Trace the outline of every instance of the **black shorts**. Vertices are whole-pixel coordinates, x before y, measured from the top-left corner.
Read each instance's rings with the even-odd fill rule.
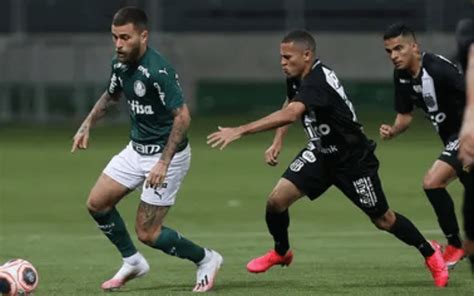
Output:
[[[316,153],[308,149],[303,149],[296,157],[284,173],[282,177],[293,183],[296,187],[307,195],[312,200],[316,199],[324,193],[330,186],[334,185],[359,208],[372,218],[376,218],[382,216],[388,209],[388,205],[378,174],[379,163],[372,150],[365,151],[361,156],[346,160],[354,164],[349,168],[344,168],[333,158],[325,154],[320,153]]]
[[[450,137],[441,154],[438,158],[440,160],[447,163],[448,164],[455,170],[458,176],[462,176],[460,175],[463,174],[463,167],[462,163],[458,158],[459,140],[457,135],[455,136]]]

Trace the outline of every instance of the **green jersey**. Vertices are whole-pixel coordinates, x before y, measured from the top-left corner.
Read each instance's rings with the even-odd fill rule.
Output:
[[[115,96],[120,93],[124,94],[127,100],[131,122],[130,139],[137,144],[160,146],[158,153],[162,151],[168,140],[173,124],[173,116],[172,111],[184,104],[184,100],[181,88],[178,81],[178,76],[172,66],[156,51],[151,48],[147,48],[146,52],[137,63],[132,65],[121,63],[115,57],[112,61],[112,65],[111,76],[107,91],[110,95]],[[177,146],[177,151],[184,149],[188,142],[187,137]]]

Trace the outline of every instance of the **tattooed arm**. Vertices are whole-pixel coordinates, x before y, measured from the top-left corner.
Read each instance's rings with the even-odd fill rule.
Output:
[[[118,100],[118,97],[112,96],[107,92],[104,92],[96,103],[93,108],[89,114],[83,122],[73,138],[73,143],[71,152],[75,152],[76,149],[87,149],[89,137],[89,132],[91,127],[100,119],[106,114],[106,110],[111,106],[116,104]]]
[[[188,107],[185,104],[180,107],[173,110],[173,115],[174,117],[172,129],[166,145],[165,146],[160,159],[150,172],[146,182],[146,186],[156,187],[162,184],[166,176],[167,170],[170,163],[176,151],[177,146],[182,141],[185,136],[190,124],[191,119]]]
[[[178,145],[182,141],[185,136],[190,124],[191,119],[190,115],[189,110],[186,104],[185,104],[180,107],[174,110],[173,109],[173,113],[174,119],[172,129],[168,140],[165,146],[161,157],[160,162],[165,162],[163,163],[169,164],[175,152]]]

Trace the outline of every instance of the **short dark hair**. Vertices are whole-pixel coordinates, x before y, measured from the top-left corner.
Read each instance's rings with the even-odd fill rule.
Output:
[[[112,25],[117,26],[122,26],[131,23],[140,31],[147,30],[147,24],[148,22],[146,13],[142,10],[136,7],[129,6],[122,8],[116,12],[113,18]]]
[[[456,33],[456,41],[459,43],[470,42],[468,41],[473,42],[470,40],[474,39],[474,21],[473,19],[465,18],[466,19],[462,19],[457,23],[456,30],[455,35]]]
[[[416,42],[416,38],[415,33],[409,26],[404,23],[398,22],[400,23],[395,23],[389,26],[385,31],[383,38],[385,40],[393,38],[400,36],[406,37],[410,37],[414,39]]]
[[[307,31],[303,30],[295,30],[290,32],[282,39],[281,43],[291,43],[289,42],[303,43],[307,49],[311,50],[314,54],[316,49],[316,44],[315,40],[311,34]]]

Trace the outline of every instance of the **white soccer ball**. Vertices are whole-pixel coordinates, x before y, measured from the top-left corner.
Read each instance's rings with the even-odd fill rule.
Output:
[[[38,284],[39,279],[38,274],[34,266],[29,262],[25,260],[21,259],[13,259],[0,266],[0,292],[2,296],[27,296],[32,295]]]

